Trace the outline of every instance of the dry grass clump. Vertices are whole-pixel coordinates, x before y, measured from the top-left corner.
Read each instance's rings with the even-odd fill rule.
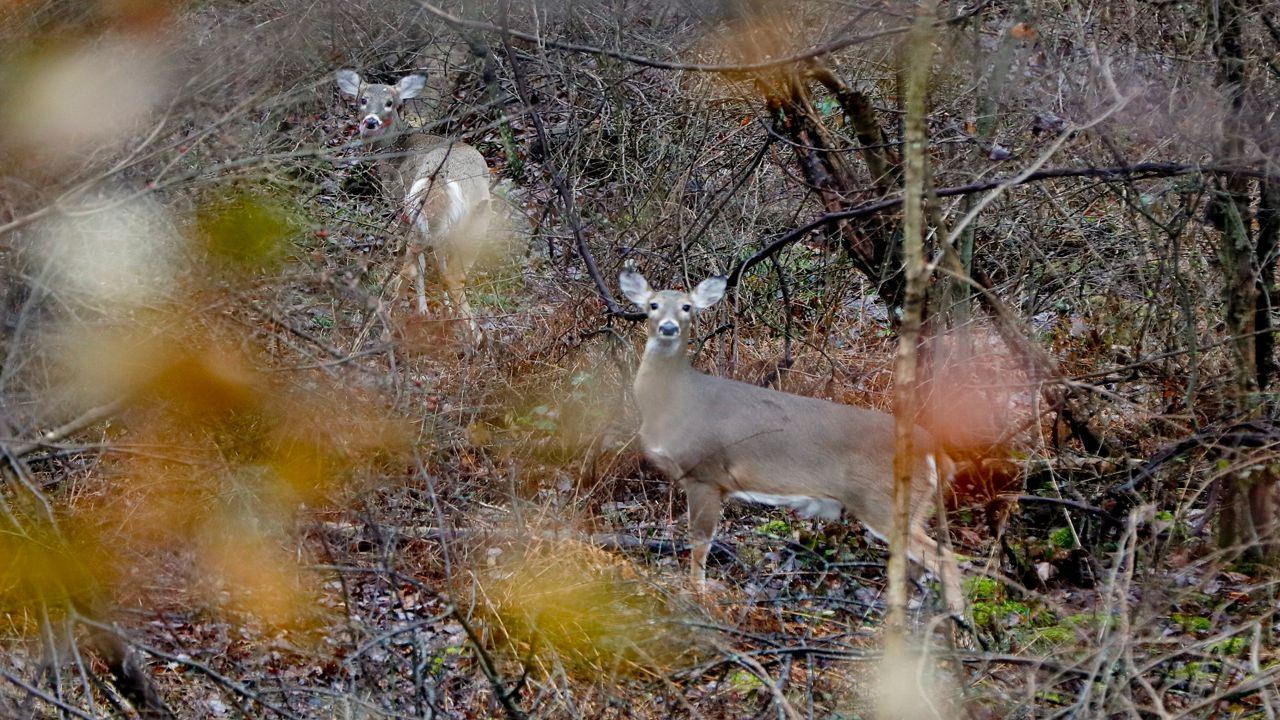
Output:
[[[576,540],[557,538],[489,550],[490,566],[476,571],[471,579],[480,609],[478,615],[493,645],[527,661],[550,676],[560,669],[582,678],[629,676],[663,677],[707,654],[704,638],[687,623],[688,615],[680,610],[668,591],[645,579],[625,558]]]

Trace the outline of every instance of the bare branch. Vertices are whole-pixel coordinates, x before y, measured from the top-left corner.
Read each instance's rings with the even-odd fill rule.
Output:
[[[574,233],[577,249],[610,315],[624,315],[625,311],[618,306],[595,261],[587,242],[573,196],[564,174],[551,157],[548,136],[541,114],[537,109],[516,55],[508,43],[504,41],[504,46],[516,83],[517,90],[526,113],[532,119],[542,151],[542,162],[562,203],[565,219]]]
[[[785,57],[755,63],[721,64],[686,63],[656,59],[604,48],[554,39],[481,21],[462,18],[424,0],[418,0],[417,4],[425,11],[454,27],[500,34],[507,37],[559,50],[603,56],[657,69],[713,73],[736,74],[775,68],[815,59],[861,43],[905,33],[911,27],[901,26],[866,34],[846,36]],[[966,12],[934,24],[943,25],[961,22],[977,14],[989,4],[991,0],[985,0]]]
[[[1129,166],[1082,168],[1047,168],[1014,179],[1016,183],[1007,178],[996,178],[965,185],[938,189],[935,194],[939,197],[962,196],[981,192],[1006,185],[1010,187],[1050,179],[1075,177],[1103,179],[1109,181],[1135,181],[1194,174],[1219,174],[1236,173],[1253,177],[1271,177],[1273,173],[1266,170],[1225,166],[1204,166],[1174,163],[1142,163]],[[770,242],[765,247],[742,262],[729,273],[728,285],[733,288],[740,280],[743,273],[789,245],[801,239],[813,231],[837,222],[871,215],[879,212],[896,208],[902,204],[903,200],[901,196],[865,203],[843,211],[825,214],[802,226],[790,231]]]
[[[123,400],[119,400],[96,407],[91,408],[72,420],[56,428],[45,433],[36,439],[19,443],[9,449],[14,456],[21,457],[47,445],[57,442],[103,421],[118,413],[124,406]]]

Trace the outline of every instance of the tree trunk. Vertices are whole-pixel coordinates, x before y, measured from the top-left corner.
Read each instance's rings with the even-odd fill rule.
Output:
[[[918,413],[917,383],[918,347],[928,278],[923,248],[924,230],[924,195],[927,165],[926,97],[932,53],[933,20],[936,15],[936,2],[925,2],[920,8],[902,56],[906,63],[903,74],[905,85],[905,175],[902,248],[905,283],[903,317],[900,325],[895,370],[895,417],[894,508],[888,569],[888,603],[886,655],[891,658],[904,652],[906,630],[907,558],[912,480],[915,465],[912,441]]]
[[[1228,173],[1219,185],[1206,213],[1209,220],[1221,233],[1218,255],[1224,278],[1225,322],[1235,361],[1235,408],[1240,420],[1263,412],[1261,392],[1267,389],[1276,371],[1270,311],[1277,239],[1275,182],[1262,181],[1256,236],[1251,212],[1250,179],[1241,173]],[[1261,561],[1274,541],[1275,527],[1271,499],[1277,480],[1270,471],[1244,463],[1241,471],[1224,475],[1221,486],[1217,541],[1220,547],[1240,549],[1248,560]],[[1219,80],[1229,99],[1219,159],[1228,163],[1244,161],[1248,124],[1246,59],[1243,46],[1243,9],[1240,0],[1223,0],[1210,6],[1210,25],[1215,26],[1214,47],[1218,62]]]

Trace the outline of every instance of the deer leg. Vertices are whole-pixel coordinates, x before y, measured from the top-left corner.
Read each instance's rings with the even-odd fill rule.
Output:
[[[706,584],[706,561],[720,517],[721,509],[721,491],[712,484],[697,481],[690,478],[685,480],[685,491],[687,500],[691,554],[690,574],[693,586],[699,592],[704,592]]]
[[[417,252],[415,260],[415,288],[417,307],[419,314],[426,314],[428,309],[426,295],[426,283],[425,279],[426,271],[426,260],[424,252]]]
[[[918,494],[913,503],[916,508],[912,515],[909,542],[910,554],[940,580],[949,614],[962,621],[965,617],[965,601],[958,564],[948,545],[937,541],[926,532],[925,525],[932,510],[937,507],[940,512],[946,512],[939,507],[942,489],[949,486],[954,477],[955,463],[944,453],[935,452],[928,456],[930,488]],[[946,522],[940,524],[940,532],[946,527]]]
[[[950,614],[958,618],[965,618],[965,604],[957,561],[953,553],[942,546],[929,536],[922,525],[914,524],[909,535],[909,555],[911,559],[922,566],[937,577],[941,583],[947,607]]]
[[[448,252],[438,252],[437,255],[441,277],[444,285],[447,297],[455,312],[465,323],[471,340],[476,343],[483,342],[483,334],[475,319],[465,293],[465,273],[462,263],[454,261],[448,257]]]

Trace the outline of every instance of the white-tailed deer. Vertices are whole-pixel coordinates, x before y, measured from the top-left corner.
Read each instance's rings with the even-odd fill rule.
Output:
[[[791,508],[801,516],[835,521],[844,511],[863,522],[876,536],[886,537],[892,526],[895,422],[890,414],[787,393],[705,374],[693,369],[686,350],[694,314],[715,304],[725,293],[726,280],[715,277],[702,281],[693,292],[654,291],[640,274],[626,270],[619,278],[623,294],[646,311],[648,336],[643,357],[634,381],[634,394],[642,419],[640,438],[646,457],[673,481],[681,482],[687,497],[693,583],[700,591],[705,585],[705,562],[726,498]],[[941,467],[949,480],[951,463],[925,430],[917,428],[913,442],[916,459],[913,479],[909,555],[941,579],[951,614],[963,617],[964,604],[955,556],[928,536],[925,525]]]
[[[465,293],[466,274],[486,248],[490,215],[490,173],[485,159],[473,146],[436,136],[407,132],[400,115],[405,101],[421,94],[427,78],[418,74],[407,75],[393,85],[368,83],[354,70],[342,69],[334,74],[340,92],[358,99],[360,139],[379,150],[404,155],[397,168],[384,164],[380,171],[382,187],[410,226],[406,269],[415,275],[418,312],[426,312],[425,275],[425,250],[431,248],[449,301],[466,324],[473,342],[483,338]]]

